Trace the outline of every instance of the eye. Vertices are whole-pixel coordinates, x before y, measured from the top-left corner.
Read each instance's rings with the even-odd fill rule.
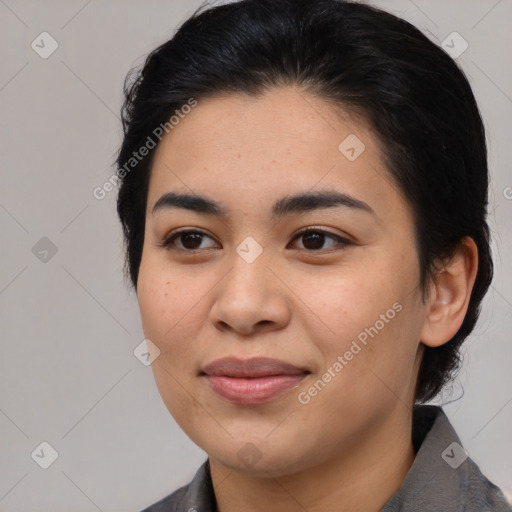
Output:
[[[303,240],[301,249],[304,249],[310,252],[325,249],[324,244],[329,239],[336,243],[330,248],[338,246],[341,249],[346,246],[352,244],[348,240],[339,236],[324,230],[316,228],[307,228],[297,234],[294,238],[294,240],[301,239]]]
[[[202,231],[194,230],[181,230],[172,232],[161,242],[157,244],[165,249],[192,253],[206,249],[214,248],[216,245],[202,245],[205,239],[213,240],[214,239]],[[344,238],[319,228],[310,228],[305,229],[297,234],[292,241],[292,243],[296,240],[301,239],[303,240],[301,249],[310,252],[314,252],[338,247],[340,249],[352,243]],[[323,245],[329,240],[334,243],[329,244],[327,248]]]
[[[169,235],[160,243],[158,245],[170,250],[179,250],[189,252],[193,252],[198,250],[211,248],[213,246],[202,246],[203,239],[205,238],[213,240],[209,235],[201,231],[193,230],[183,230],[181,231],[173,232]],[[176,241],[178,241],[178,246],[176,246]]]

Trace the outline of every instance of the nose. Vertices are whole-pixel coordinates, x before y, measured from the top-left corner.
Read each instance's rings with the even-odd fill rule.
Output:
[[[224,332],[231,332],[246,336],[284,328],[290,322],[290,309],[286,294],[286,288],[274,274],[277,274],[270,261],[262,255],[250,264],[235,253],[232,266],[229,272],[216,288],[217,294],[210,313],[212,322],[217,329]]]

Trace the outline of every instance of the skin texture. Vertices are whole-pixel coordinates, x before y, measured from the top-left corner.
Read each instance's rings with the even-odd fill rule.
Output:
[[[258,97],[231,94],[203,100],[158,144],[149,186],[144,245],[137,289],[144,334],[162,351],[152,365],[158,389],[170,413],[190,438],[208,453],[219,511],[284,510],[378,510],[400,486],[414,458],[410,435],[414,388],[423,343],[436,347],[448,341],[462,323],[476,272],[476,248],[469,238],[429,287],[425,303],[419,286],[419,264],[415,245],[412,209],[385,170],[377,138],[363,120],[342,113],[327,102],[293,87],[273,89]],[[266,404],[246,406],[229,403],[214,393],[200,371],[206,364],[228,355],[243,359],[258,356],[281,359],[311,372],[298,386]],[[287,216],[278,220],[270,216],[274,201],[291,194],[322,190],[343,192],[368,204],[375,214],[348,207],[335,207]],[[368,342],[306,405],[297,400],[300,392],[307,391],[349,348],[358,335],[385,315],[395,303],[401,308]],[[225,219],[173,207],[151,212],[160,195],[170,192],[200,194],[221,203],[230,213]],[[196,250],[186,249],[182,237],[174,240],[175,251],[160,245],[178,227],[206,233]],[[352,133],[365,144],[365,150],[352,162],[337,147]],[[250,235],[264,251],[249,264],[235,250]],[[347,239],[348,245],[327,236],[317,245],[297,232],[311,226]],[[243,460],[244,449],[254,456]]]

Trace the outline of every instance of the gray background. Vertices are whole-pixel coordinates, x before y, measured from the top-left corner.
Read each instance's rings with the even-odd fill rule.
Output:
[[[132,352],[143,339],[136,298],[122,279],[122,238],[115,210],[115,189],[100,201],[91,192],[113,174],[112,163],[121,138],[119,114],[123,78],[131,67],[141,64],[146,53],[173,35],[174,29],[200,5],[200,1],[108,1],[90,0],[56,1],[0,0],[0,42],[1,174],[0,207],[1,248],[0,301],[2,337],[0,365],[0,510],[13,512],[138,511],[189,481],[206,455],[180,431],[161,401],[150,369],[139,362]],[[511,0],[395,0],[373,2],[414,23],[439,44],[455,30],[470,44],[458,61],[469,77],[487,125],[492,179],[490,218],[497,275],[486,299],[478,327],[465,346],[465,366],[453,388],[443,395],[442,402],[461,398],[445,407],[468,452],[490,478],[512,496],[512,403],[511,343],[512,319],[512,293],[509,264],[512,258],[511,118],[512,100],[511,32],[512,4]],[[45,471],[30,456],[43,440],[48,442],[58,451],[58,459]],[[44,60],[30,46],[43,31],[48,31],[60,46]],[[44,238],[48,238],[58,251],[53,254]]]

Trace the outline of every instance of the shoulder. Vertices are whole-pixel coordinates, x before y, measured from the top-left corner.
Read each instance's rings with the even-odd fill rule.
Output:
[[[202,512],[215,512],[215,498],[211,481],[209,465],[209,461],[207,459],[197,471],[192,481],[145,509],[141,512],[195,512],[200,510]]]
[[[164,498],[148,507],[141,512],[173,512],[181,510],[188,510],[183,508],[183,507],[188,488],[190,484],[188,484],[178,489]]]
[[[476,512],[488,511],[499,512],[512,512],[512,508],[499,488],[491,482],[483,475],[478,466],[468,455],[447,416],[439,406],[416,406],[414,410],[412,436],[416,457],[401,487],[391,498],[381,510],[381,512],[403,512],[417,510],[424,512],[453,511]]]
[[[465,477],[461,482],[461,493],[465,498],[466,510],[469,512],[491,511],[502,512],[512,512],[512,505],[508,503],[501,489],[489,480],[481,471],[478,466],[472,459],[468,458],[468,464]]]

